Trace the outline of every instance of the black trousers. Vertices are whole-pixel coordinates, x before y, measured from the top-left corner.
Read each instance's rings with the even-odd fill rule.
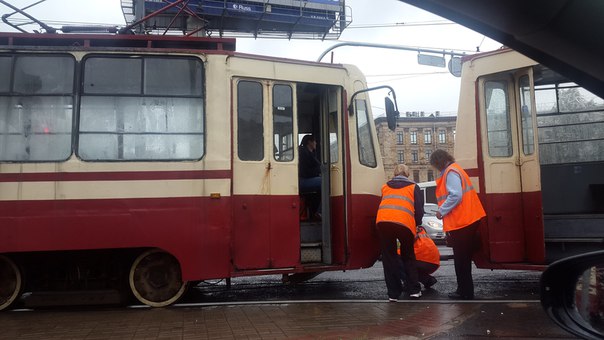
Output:
[[[426,262],[417,260],[419,261],[416,261],[416,265],[418,273],[418,279],[422,284],[426,284],[430,283],[432,276],[431,274],[437,270],[439,266],[433,263]]]
[[[400,264],[397,252],[397,239],[401,244],[401,252],[400,259],[402,260],[406,274],[406,285],[409,289],[410,295],[420,291],[421,287],[419,283],[414,250],[414,237],[412,232],[407,228],[398,224],[386,222],[379,222],[377,226],[382,254],[382,258],[385,280],[389,298],[397,298],[401,295],[402,291]]]
[[[449,232],[450,240],[451,241],[453,250],[454,266],[457,279],[457,292],[464,297],[473,298],[474,296],[474,288],[472,276],[472,255],[475,248],[475,235],[480,222],[477,221],[463,228]]]

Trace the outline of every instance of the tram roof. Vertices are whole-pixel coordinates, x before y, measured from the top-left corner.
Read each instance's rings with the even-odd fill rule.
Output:
[[[236,40],[232,38],[193,37],[171,36],[145,35],[122,35],[100,34],[50,34],[14,33],[0,32],[0,47],[16,48],[33,46],[38,47],[63,48],[72,49],[101,48],[132,49],[150,49],[159,50],[163,49],[175,51],[184,50],[230,52],[234,52],[236,47]]]

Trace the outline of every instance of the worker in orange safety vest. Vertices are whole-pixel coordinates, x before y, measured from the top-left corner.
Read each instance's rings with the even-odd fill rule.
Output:
[[[423,226],[418,226],[414,244],[414,249],[416,260],[415,262],[418,273],[418,281],[422,283],[425,289],[428,289],[438,282],[436,278],[432,274],[440,267],[440,254],[438,248],[434,242],[429,236]],[[404,270],[402,264],[400,268]],[[398,251],[400,255],[400,248]]]
[[[448,233],[453,250],[454,266],[457,279],[457,290],[449,294],[449,298],[469,300],[474,298],[474,289],[471,264],[476,232],[481,219],[486,215],[479,198],[466,172],[456,163],[452,155],[443,150],[435,150],[430,156],[430,164],[440,172],[440,176],[436,181],[436,192],[438,207],[436,217],[443,220],[443,230]]]
[[[423,207],[424,203],[421,191],[415,183],[408,179],[409,169],[405,164],[398,164],[394,170],[394,177],[382,187],[382,199],[377,213],[376,224],[380,243],[385,280],[390,301],[396,301],[403,291],[401,280],[400,261],[402,260],[406,273],[405,283],[409,290],[409,297],[418,299],[421,295],[421,288],[418,278],[418,274],[415,264],[415,254],[413,248],[417,225],[421,224],[424,212]],[[397,239],[401,245],[401,256],[397,255]]]

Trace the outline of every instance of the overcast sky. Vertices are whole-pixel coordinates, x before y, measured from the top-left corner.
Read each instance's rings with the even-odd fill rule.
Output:
[[[442,18],[395,0],[346,0],[346,5],[352,18],[352,24],[345,29],[339,40],[344,41],[366,42],[450,50],[474,52],[479,45],[481,51],[487,51],[499,48],[501,44],[463,27],[447,21]],[[363,71],[367,78],[369,86],[390,85],[396,90],[400,112],[415,111],[456,113],[459,94],[459,80],[448,73],[448,69],[417,65],[417,52],[413,52],[357,47],[340,47],[334,51],[334,62],[355,64]],[[29,9],[29,13],[55,27],[59,27],[67,23],[92,23],[124,25],[124,20],[120,5],[120,0],[48,0]],[[237,51],[315,61],[324,50],[338,42],[334,40],[323,41],[266,39],[239,39],[237,41]],[[385,92],[371,96],[375,117],[383,113],[383,100]],[[21,8],[37,1],[32,0],[6,0],[11,4]],[[0,3],[0,15],[13,11]],[[12,30],[2,23],[0,31]],[[329,62],[329,55],[322,61]],[[30,30],[38,27],[28,26]]]

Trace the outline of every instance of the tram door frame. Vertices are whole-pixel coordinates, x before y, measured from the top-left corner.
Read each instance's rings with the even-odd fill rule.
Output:
[[[322,222],[322,263],[331,265],[335,261],[343,263],[345,254],[334,253],[334,251],[343,251],[344,236],[346,227],[344,205],[345,207],[344,182],[344,154],[343,150],[344,140],[342,121],[343,110],[341,88],[340,86],[326,86],[321,102],[321,139],[325,142],[320,145],[322,149],[321,156],[323,182],[321,197],[323,215]],[[335,134],[336,141],[335,151],[332,148],[332,138]],[[334,241],[342,245],[342,247],[334,247]],[[334,209],[333,207],[338,207],[338,200],[343,206]],[[339,230],[344,233],[335,235]]]
[[[543,216],[543,209],[541,193],[541,169],[539,159],[538,128],[536,113],[536,106],[534,86],[533,67],[518,70],[514,75],[516,99],[516,107],[519,153],[519,160],[518,165],[520,172],[523,214],[522,213],[524,227],[526,260],[531,263],[545,263],[545,242]],[[527,79],[526,84],[522,83],[523,78]]]
[[[232,127],[233,207],[232,253],[233,264],[236,270],[247,270],[277,268],[292,268],[298,265],[300,255],[299,230],[298,166],[298,154],[296,145],[297,127],[296,88],[295,83],[267,80],[251,79],[237,77],[232,80],[233,94]],[[251,133],[250,129],[239,131],[238,121],[240,108],[258,117],[262,117],[262,134],[256,131],[256,135],[262,135],[263,155],[250,160],[240,158],[243,153],[239,138],[240,134]],[[292,145],[291,158],[284,161],[276,159],[276,148],[273,134],[274,120],[280,110],[291,110],[291,141]],[[258,112],[258,107],[240,107],[241,102],[250,102],[250,98],[246,99],[239,92],[239,85],[243,82],[257,83],[261,85],[262,101],[262,112]],[[284,104],[274,105],[274,87],[284,85],[291,87],[291,101],[288,106]],[[258,139],[254,138],[245,141],[252,143]],[[255,106],[259,104],[256,98]]]
[[[532,69],[526,68],[516,72],[486,75],[479,78],[480,131],[482,137],[483,163],[485,179],[487,218],[490,255],[490,260],[497,263],[526,262],[526,261],[539,262],[543,260],[544,249],[529,250],[527,248],[538,247],[539,238],[543,248],[543,242],[540,199],[537,208],[530,204],[530,200],[540,196],[540,188],[536,116],[532,76]],[[531,105],[530,120],[533,131],[533,140],[534,153],[526,156],[523,151],[522,131],[522,109],[520,101],[518,81],[522,76],[528,76]],[[503,84],[499,89],[505,89],[505,103],[496,103],[494,110],[501,109],[501,105],[505,104],[507,117],[507,131],[501,129],[502,120],[496,121],[497,112],[491,116],[487,111],[487,93],[486,86],[488,82]],[[490,154],[505,149],[510,150],[501,155]],[[494,101],[493,92],[490,93],[489,102]],[[492,134],[492,146],[489,138]],[[502,140],[509,145],[501,144]],[[506,135],[505,139],[498,137]],[[542,233],[539,237],[539,227]]]
[[[304,131],[299,131],[299,144],[303,135],[310,134],[310,126],[318,141],[317,152],[320,157],[321,169],[321,221],[316,223],[320,223],[320,263],[325,265],[342,264],[346,263],[346,241],[347,229],[346,214],[344,165],[345,149],[345,140],[343,120],[344,113],[343,106],[343,87],[339,85],[308,83],[298,83],[299,98],[305,97],[306,101],[297,103],[304,109],[298,108],[298,117],[306,122],[298,122]],[[305,255],[301,262],[312,264],[318,262],[310,262]]]

